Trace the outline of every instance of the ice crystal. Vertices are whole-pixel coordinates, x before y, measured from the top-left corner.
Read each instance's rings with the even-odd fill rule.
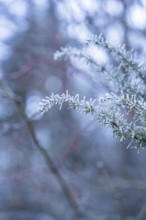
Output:
[[[61,109],[64,103],[68,103],[69,107],[78,111],[82,113],[89,114],[96,120],[101,123],[105,126],[109,126],[113,131],[114,136],[119,137],[121,141],[125,140],[129,140],[129,146],[133,146],[137,148],[146,147],[146,69],[144,65],[140,63],[136,55],[133,51],[126,51],[124,46],[114,46],[101,35],[99,36],[94,36],[88,40],[82,49],[68,48],[61,48],[61,50],[55,53],[54,58],[58,59],[62,58],[69,59],[73,58],[82,59],[87,63],[94,67],[93,70],[98,72],[105,76],[105,78],[111,81],[114,85],[114,90],[111,86],[112,93],[108,93],[98,99],[98,100],[90,98],[88,101],[86,97],[80,98],[79,93],[72,97],[66,90],[66,93],[62,93],[61,95],[52,93],[52,94],[41,101],[40,106],[40,111],[44,113],[51,109],[55,105],[59,105],[59,109]],[[98,63],[94,58],[90,56],[84,51],[84,47],[90,47],[90,45],[94,45],[102,48],[109,54],[111,54],[116,61],[117,65],[102,64]]]

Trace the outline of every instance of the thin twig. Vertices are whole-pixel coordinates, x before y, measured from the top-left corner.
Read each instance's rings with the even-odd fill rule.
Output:
[[[146,202],[142,207],[140,211],[136,217],[136,220],[142,220],[143,218],[146,214]]]
[[[97,167],[101,169],[104,175],[107,180],[107,181],[109,184],[110,189],[118,203],[119,208],[119,212],[121,219],[122,220],[126,220],[125,212],[124,210],[122,198],[120,193],[114,185],[108,172],[106,168],[102,162],[101,161],[101,165],[99,162],[99,167],[97,164]]]
[[[7,92],[8,97],[14,102],[14,103],[22,117],[25,123],[34,143],[38,150],[45,160],[52,173],[53,173],[56,178],[66,197],[69,203],[73,209],[77,218],[77,220],[81,220],[85,217],[80,209],[78,204],[70,188],[62,176],[57,168],[57,167],[49,154],[41,145],[37,139],[33,126],[33,125],[31,121],[27,116],[24,110],[25,109],[22,102],[14,93],[5,81],[1,82],[3,83],[4,87],[8,89],[9,94],[9,96]]]

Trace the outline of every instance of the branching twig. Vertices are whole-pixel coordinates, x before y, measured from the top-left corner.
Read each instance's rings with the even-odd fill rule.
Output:
[[[40,112],[44,113],[51,109],[54,105],[59,105],[59,109],[61,109],[64,103],[68,103],[69,107],[78,111],[82,113],[91,115],[94,119],[106,126],[108,126],[112,128],[114,136],[119,137],[121,141],[126,140],[130,140],[128,147],[133,143],[135,148],[144,148],[146,145],[146,130],[145,126],[146,120],[146,109],[143,103],[137,99],[135,95],[125,95],[122,93],[119,95],[113,94],[115,93],[106,94],[98,100],[90,98],[89,100],[86,100],[86,97],[80,99],[79,93],[72,97],[66,90],[66,93],[62,93],[61,95],[52,93],[52,94],[41,101],[40,106]],[[129,124],[127,117],[131,112],[135,114]]]

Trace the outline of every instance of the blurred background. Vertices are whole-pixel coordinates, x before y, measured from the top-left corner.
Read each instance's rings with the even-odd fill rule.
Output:
[[[61,111],[56,107],[44,115],[37,114],[40,100],[53,92],[59,94],[68,90],[71,95],[78,93],[83,96],[96,98],[111,90],[109,83],[102,78],[99,73],[87,66],[84,62],[75,60],[75,62],[65,60],[54,61],[53,54],[63,46],[71,46],[79,48],[92,34],[98,34],[102,33],[115,44],[125,44],[127,50],[134,49],[145,62],[146,50],[146,0],[140,0],[55,0],[0,0],[0,220],[70,220],[77,219],[75,213],[55,176],[51,171],[32,139],[32,135],[25,123],[25,119],[18,110],[18,106],[12,97],[14,93],[23,104],[25,114],[33,125],[35,135],[44,149],[49,153],[57,168],[73,195],[84,215],[83,219],[92,220],[146,220],[146,150],[138,152],[134,149],[126,149],[128,143],[122,143],[118,140],[113,138],[111,130],[103,127],[90,118],[73,111],[64,106]],[[93,47],[89,52],[102,63],[106,58],[102,51],[95,52]]]

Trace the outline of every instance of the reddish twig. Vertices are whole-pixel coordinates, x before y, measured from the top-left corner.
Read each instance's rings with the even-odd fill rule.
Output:
[[[73,140],[69,145],[61,157],[58,158],[57,162],[57,166],[58,166],[60,167],[64,162],[66,160],[75,152],[80,141],[83,134],[87,128],[91,125],[91,120],[86,126],[79,131]]]

